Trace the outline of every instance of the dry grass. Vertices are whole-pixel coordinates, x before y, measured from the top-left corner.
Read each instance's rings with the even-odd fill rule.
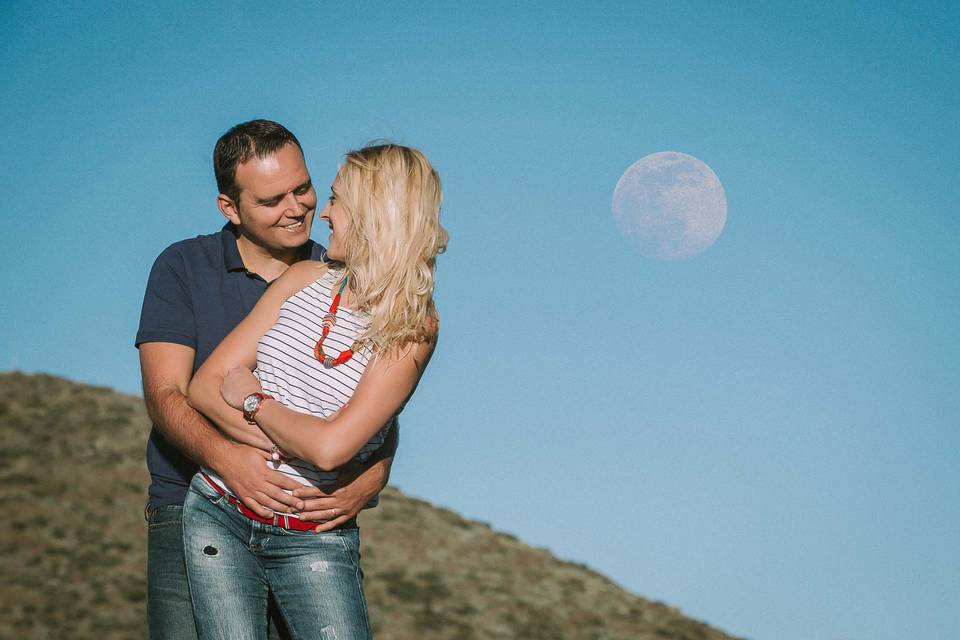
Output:
[[[0,559],[0,638],[116,639],[146,637],[145,608],[146,527],[143,514],[147,475],[142,456],[149,427],[140,399],[50,376],[1,373],[0,384],[0,496],[9,513],[0,522],[4,551]],[[381,640],[431,639],[618,640],[722,640],[732,637],[682,615],[679,610],[632,595],[583,565],[560,561],[545,550],[532,548],[481,523],[465,520],[454,513],[388,488],[379,507],[361,515],[366,590],[376,637]]]

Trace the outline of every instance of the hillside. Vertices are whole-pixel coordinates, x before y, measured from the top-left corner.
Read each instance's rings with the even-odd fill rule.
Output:
[[[147,475],[142,455],[149,426],[140,398],[45,375],[0,373],[0,501],[8,510],[0,525],[4,551],[0,559],[0,638],[145,638],[145,536],[143,512]],[[380,640],[513,638],[535,640],[597,639],[720,640],[733,637],[684,616],[676,609],[632,595],[583,565],[561,561],[544,550],[529,547],[513,537],[388,488],[379,507],[361,515],[366,590],[376,637]]]

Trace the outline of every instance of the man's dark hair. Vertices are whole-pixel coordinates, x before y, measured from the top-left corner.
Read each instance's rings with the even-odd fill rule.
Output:
[[[213,157],[214,170],[219,192],[229,197],[235,203],[239,203],[240,189],[236,182],[236,171],[238,164],[249,161],[252,157],[263,158],[275,154],[287,144],[294,143],[302,152],[302,148],[298,140],[288,129],[276,122],[263,119],[257,119],[234,126],[220,137],[215,146]]]

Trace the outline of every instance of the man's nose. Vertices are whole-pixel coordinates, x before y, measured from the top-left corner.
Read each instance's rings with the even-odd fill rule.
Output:
[[[291,212],[296,216],[300,216],[303,211],[300,201],[296,194],[292,192],[289,192],[284,199],[285,208],[285,212]]]

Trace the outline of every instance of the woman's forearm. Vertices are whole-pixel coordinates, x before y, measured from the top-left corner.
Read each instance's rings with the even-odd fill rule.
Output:
[[[343,426],[333,421],[289,409],[277,401],[273,400],[264,403],[256,415],[256,421],[261,430],[287,455],[306,460],[322,470],[329,471],[346,464],[363,445],[363,441],[353,447],[355,438],[345,437]]]
[[[237,442],[265,450],[270,450],[273,445],[270,439],[258,426],[247,423],[241,412],[229,406],[222,398],[219,389],[224,377],[213,375],[203,375],[199,371],[190,384],[188,394],[190,405],[203,414],[226,436]]]
[[[327,419],[291,410],[275,400],[266,400],[255,415],[256,422],[267,436],[284,452],[307,461],[324,470],[332,470],[345,464],[389,421],[396,416],[414,390],[432,351],[433,343],[416,343],[406,351],[399,349],[386,356],[379,356],[367,366],[349,402]],[[221,390],[232,406],[241,406],[243,395],[253,388],[259,389],[259,381],[248,371],[237,367],[227,373]]]

